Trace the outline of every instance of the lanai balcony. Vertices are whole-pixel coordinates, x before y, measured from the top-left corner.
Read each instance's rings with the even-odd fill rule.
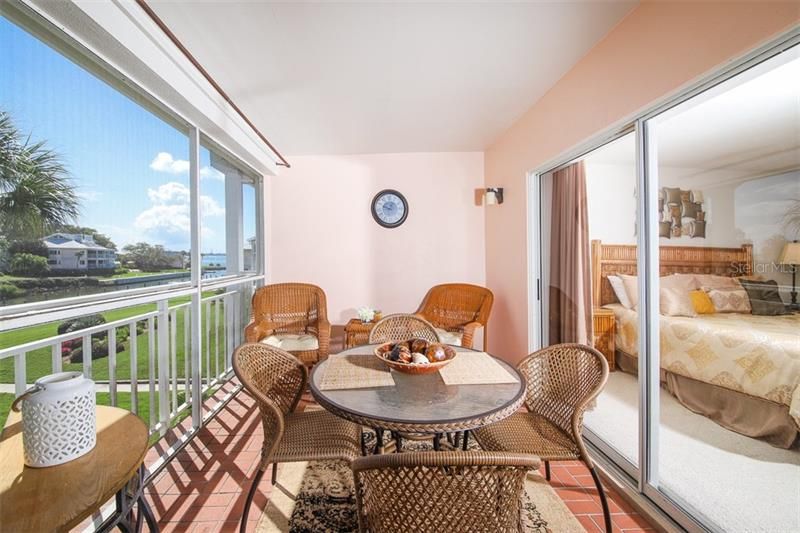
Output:
[[[797,205],[786,206],[798,183],[795,112],[796,98],[785,89],[796,73],[800,11],[790,3],[553,2],[549,3],[321,3],[8,0],[0,3],[0,421],[0,533],[48,530],[297,531],[493,530],[618,532],[753,529],[792,530],[792,493],[798,449],[795,403],[786,377],[796,365],[786,356],[779,373],[767,353],[741,357],[735,342],[722,341],[750,388],[767,375],[779,381],[757,399],[724,371],[702,383],[740,394],[730,401],[768,403],[786,444],[735,431],[673,396],[677,371],[661,379],[659,329],[671,315],[659,309],[659,271],[739,284],[757,267],[770,267],[771,301],[782,339],[796,340],[797,291],[786,265],[797,271]],[[736,140],[716,147],[701,104],[677,128],[656,130],[694,100],[774,72],[784,73],[731,100],[736,110],[711,113]],[[87,384],[95,417],[81,418],[75,403],[37,419],[33,406],[45,376]],[[53,461],[80,444],[88,418],[98,423],[92,451],[59,465]],[[776,206],[787,209],[787,229],[769,238],[759,217]],[[690,293],[715,291],[694,279],[677,320],[701,320]],[[735,476],[763,468],[776,487],[737,486]],[[668,168],[690,174],[685,184],[660,183],[659,163],[689,158]],[[687,350],[697,368],[713,366],[716,356],[699,340]],[[749,195],[733,189],[755,178],[776,180]],[[35,452],[36,435],[56,434],[61,444]],[[674,141],[661,161],[658,142]],[[761,100],[775,106],[775,113],[759,113]],[[566,272],[569,292],[553,280]],[[631,278],[612,287],[614,274]]]

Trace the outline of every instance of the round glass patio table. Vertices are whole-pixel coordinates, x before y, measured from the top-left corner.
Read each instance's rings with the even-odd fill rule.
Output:
[[[505,418],[519,409],[524,401],[525,385],[524,379],[517,369],[498,358],[493,358],[517,380],[513,383],[488,384],[446,385],[438,372],[424,375],[411,375],[391,370],[395,386],[334,390],[320,390],[319,386],[322,381],[328,362],[332,358],[353,354],[371,353],[376,345],[362,345],[344,351],[316,364],[312,370],[309,382],[312,395],[318,403],[333,414],[362,425],[398,433],[439,434],[473,430]],[[454,347],[458,352],[475,351],[466,348]]]

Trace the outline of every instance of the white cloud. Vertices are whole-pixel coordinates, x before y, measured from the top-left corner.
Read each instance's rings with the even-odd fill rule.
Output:
[[[153,205],[140,213],[134,221],[134,228],[149,241],[167,246],[179,246],[186,241],[190,231],[190,190],[186,185],[176,182],[168,182],[155,189],[149,188],[147,192],[148,198]],[[202,194],[200,198],[201,218],[223,216],[226,210],[213,198]],[[204,226],[200,229],[204,235],[209,235],[210,229]]]
[[[188,161],[179,159],[177,161],[169,152],[159,152],[150,164],[151,169],[158,172],[164,172],[172,174],[181,174],[189,171],[190,166]]]
[[[225,181],[225,175],[221,172],[215,168],[207,166],[201,167],[200,174],[201,178],[206,179],[212,179],[220,181]]]
[[[190,166],[189,160],[175,159],[171,153],[167,152],[159,152],[149,165],[152,170],[172,174],[179,174],[188,173]],[[225,175],[215,168],[208,166],[203,166],[200,170],[200,177],[203,179],[212,179],[220,181],[224,181]]]

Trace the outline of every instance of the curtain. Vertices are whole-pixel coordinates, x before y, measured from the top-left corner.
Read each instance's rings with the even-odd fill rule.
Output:
[[[578,343],[592,345],[591,266],[586,185],[584,163],[579,161],[553,173],[551,232],[550,244],[549,331],[549,343]]]

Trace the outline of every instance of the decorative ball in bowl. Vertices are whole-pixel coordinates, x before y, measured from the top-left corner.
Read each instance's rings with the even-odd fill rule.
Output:
[[[456,350],[451,346],[439,343],[431,343],[422,339],[412,339],[407,341],[391,342],[385,343],[375,348],[374,354],[391,368],[407,374],[429,374],[437,371],[451,362],[457,354]]]

